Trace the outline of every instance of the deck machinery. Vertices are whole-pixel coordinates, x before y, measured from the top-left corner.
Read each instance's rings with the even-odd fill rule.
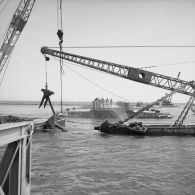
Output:
[[[59,58],[87,67],[101,71],[121,77],[126,79],[145,84],[172,91],[168,94],[163,97],[149,105],[147,107],[150,107],[154,105],[158,102],[161,102],[175,93],[179,93],[184,94],[190,96],[190,97],[184,108],[175,122],[174,125],[165,128],[174,128],[174,133],[179,128],[185,135],[186,128],[189,129],[189,126],[185,128],[183,124],[184,121],[193,103],[195,96],[195,81],[185,81],[178,78],[179,77],[175,78],[160,74],[132,67],[95,59],[79,55],[69,53],[48,48],[49,47],[42,47],[40,52],[44,55],[48,55]],[[128,118],[123,121],[118,123],[113,123],[115,124],[108,123],[106,129],[112,130],[113,127],[117,127],[119,129],[123,127],[125,128],[128,127],[123,124],[131,118]],[[95,128],[103,132],[112,133],[112,131],[108,131],[102,126]],[[195,134],[195,126],[190,126],[190,130]],[[144,111],[146,107],[140,110],[136,115]],[[163,132],[167,131],[161,125],[160,129],[163,128]],[[131,128],[128,132],[132,133]],[[169,132],[173,130],[168,129]]]

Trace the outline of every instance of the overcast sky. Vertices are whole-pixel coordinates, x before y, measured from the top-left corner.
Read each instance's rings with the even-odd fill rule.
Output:
[[[81,0],[63,0],[63,21],[64,41],[63,46],[83,46],[114,45],[195,45],[195,0]],[[41,88],[45,87],[45,70],[44,59],[40,52],[41,46],[58,46],[57,29],[57,1],[53,0],[36,0],[35,4],[28,22],[15,46],[3,83],[0,89],[0,100],[40,100],[42,96]],[[65,73],[63,77],[63,101],[92,101],[95,97],[112,98],[115,100],[123,100],[112,94],[107,92],[107,90],[130,101],[154,101],[168,92],[166,90],[138,83],[80,66],[75,66],[65,63],[64,68]],[[180,78],[187,81],[195,80],[195,48],[109,48],[105,49],[65,49],[65,51],[98,59],[114,62],[125,65],[135,67],[156,66],[160,65],[184,62],[189,61],[187,63],[151,68],[146,70],[174,77],[177,77],[178,72],[182,72]],[[47,63],[48,71],[48,81],[49,89],[56,93],[52,96],[52,100],[60,100],[59,62],[51,60]],[[20,0],[10,0],[7,6],[0,15],[0,43],[2,43],[2,37]],[[173,102],[186,102],[188,97],[182,94],[178,94],[173,97]],[[89,80],[106,89],[104,90],[89,82]],[[0,10],[4,7],[2,3]]]

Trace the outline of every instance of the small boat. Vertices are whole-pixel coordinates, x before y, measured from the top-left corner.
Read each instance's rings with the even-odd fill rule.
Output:
[[[171,113],[162,113],[160,110],[156,109],[148,109],[150,110],[146,110],[141,113],[137,116],[135,117],[138,118],[147,118],[162,119],[167,119],[174,118],[169,114]],[[131,117],[131,116],[135,115],[138,110],[130,110],[128,111],[127,112],[128,116]]]

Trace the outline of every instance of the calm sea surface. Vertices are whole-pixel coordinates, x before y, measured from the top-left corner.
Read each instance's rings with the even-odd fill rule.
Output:
[[[68,119],[67,126],[68,131],[63,133],[38,133],[33,135],[32,160],[32,167],[31,182],[32,186],[31,195],[51,195],[58,194],[83,195],[87,194],[91,195],[95,194],[102,195],[106,194],[119,195],[195,195],[195,137],[182,137],[170,136],[145,137],[129,136],[109,135],[101,134],[93,130],[94,126],[100,124],[100,120],[72,118]],[[36,105],[0,105],[0,112],[3,114],[9,114],[32,117],[49,117],[52,112],[48,109],[43,109],[39,110]],[[175,107],[173,108],[163,108],[162,112],[169,112],[175,117],[172,119],[167,119],[161,120],[157,119],[149,120],[141,120],[146,123],[167,123],[172,124],[183,107]],[[195,115],[190,111],[186,122],[195,124]],[[59,110],[58,106],[54,108]]]

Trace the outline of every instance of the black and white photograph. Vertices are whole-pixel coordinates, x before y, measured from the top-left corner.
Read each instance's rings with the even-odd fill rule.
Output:
[[[0,195],[195,195],[195,35],[195,0],[0,0]]]

